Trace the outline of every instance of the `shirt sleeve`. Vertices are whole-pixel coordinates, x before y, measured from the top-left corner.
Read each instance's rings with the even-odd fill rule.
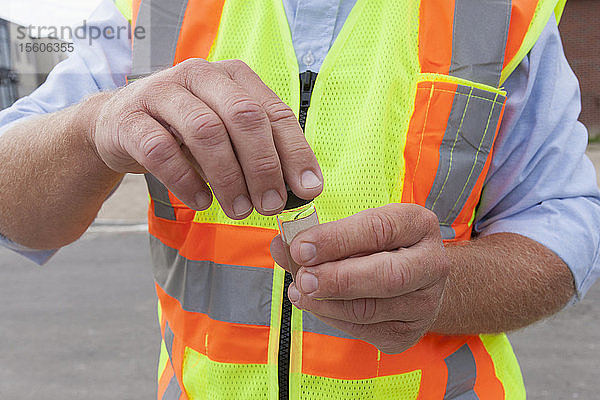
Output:
[[[581,107],[579,84],[565,57],[556,23],[552,17],[532,50],[505,83],[508,99],[501,127],[495,145],[495,149],[477,213],[474,229],[481,236],[502,232],[517,233],[537,241],[556,253],[570,267],[576,286],[576,294],[572,302],[580,300],[600,274],[599,246],[600,240],[600,194],[597,186],[594,166],[585,154],[588,138],[586,129],[578,120]]]
[[[128,22],[118,10],[111,0],[103,0],[86,22],[88,34],[73,38],[74,52],[65,60],[57,65],[50,73],[45,83],[30,95],[20,99],[12,106],[0,112],[0,136],[15,122],[31,116],[55,112],[80,102],[86,97],[101,91],[112,90],[124,85],[126,76],[131,68],[131,42],[128,36],[129,30],[118,27],[128,27]],[[0,234],[0,244],[21,254],[39,264],[44,264],[57,250],[32,250],[11,241]],[[107,29],[120,34],[111,38],[106,37],[90,40],[89,30],[94,28]]]

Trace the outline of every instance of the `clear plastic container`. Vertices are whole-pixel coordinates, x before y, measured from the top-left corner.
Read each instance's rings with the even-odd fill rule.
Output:
[[[313,202],[310,202],[299,207],[284,211],[277,215],[278,226],[285,246],[286,254],[291,271],[291,273],[294,278],[300,266],[291,258],[289,250],[289,245],[297,234],[319,223],[317,212]]]

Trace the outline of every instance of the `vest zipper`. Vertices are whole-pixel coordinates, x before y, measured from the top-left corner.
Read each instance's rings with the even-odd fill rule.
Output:
[[[311,71],[307,71],[300,74],[300,99],[299,120],[300,126],[304,132],[307,114],[310,104],[312,94],[317,77],[317,73]]]
[[[279,347],[278,360],[278,375],[279,399],[284,400],[289,400],[289,380],[290,358],[291,336],[291,325],[292,305],[287,296],[287,289],[292,282],[292,275],[286,271],[284,279],[284,290],[282,306]],[[309,71],[300,74],[300,98],[299,123],[303,131],[304,130],[312,93],[317,77],[317,73]]]

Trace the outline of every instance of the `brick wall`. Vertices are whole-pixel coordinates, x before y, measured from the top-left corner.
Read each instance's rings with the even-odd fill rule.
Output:
[[[591,136],[600,137],[600,0],[568,0],[566,7],[559,26],[566,55],[572,68],[579,79],[582,93],[582,111],[580,119],[588,128]]]

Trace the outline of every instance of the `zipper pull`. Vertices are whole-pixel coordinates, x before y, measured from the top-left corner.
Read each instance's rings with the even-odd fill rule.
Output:
[[[307,113],[309,108],[312,94],[318,74],[314,72],[310,71],[306,71],[300,75],[300,99],[299,122],[301,127],[304,131],[307,117]]]

